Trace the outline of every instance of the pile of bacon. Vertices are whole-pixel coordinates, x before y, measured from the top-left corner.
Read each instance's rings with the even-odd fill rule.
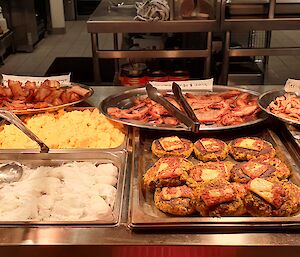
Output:
[[[3,85],[0,86],[0,108],[4,108],[8,110],[16,110],[37,109],[66,104],[78,101],[89,93],[90,91],[77,85],[69,87],[62,87],[58,81],[46,80],[38,87],[35,82],[31,82],[27,81],[23,86],[21,82],[9,80],[7,87]]]
[[[293,120],[300,121],[300,98],[293,94],[288,94],[288,93],[278,97],[275,100],[270,103],[267,109],[271,112],[280,117]]]
[[[184,94],[187,101],[194,111],[200,123],[210,125],[212,124],[220,126],[224,126],[235,125],[251,121],[257,119],[257,113],[261,111],[257,103],[257,97],[248,93],[236,90],[222,93],[214,93],[202,95],[188,93]],[[145,123],[149,123],[155,125],[159,125],[163,124],[170,125],[177,125],[180,123],[176,118],[172,117],[164,107],[148,98],[139,98],[133,101],[134,106],[128,109],[122,109],[115,107],[108,108],[108,114],[117,119],[136,120]],[[165,94],[164,97],[175,106],[183,111],[183,110],[172,95]]]

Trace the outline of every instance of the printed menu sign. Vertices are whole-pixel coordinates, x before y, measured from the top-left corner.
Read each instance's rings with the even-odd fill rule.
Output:
[[[2,74],[2,82],[4,86],[7,86],[8,84],[8,80],[12,80],[21,82],[23,84],[27,82],[28,81],[32,82],[36,82],[37,86],[38,86],[43,82],[48,79],[49,80],[54,80],[58,81],[61,85],[66,86],[70,85],[70,75],[72,74],[68,73],[70,74],[57,76],[45,77],[36,77],[22,76],[18,76]]]
[[[209,79],[203,80],[195,80],[179,81],[175,81],[181,88],[183,90],[198,90],[209,91],[213,91],[213,78]],[[163,90],[170,89],[172,86],[173,81],[163,82],[155,82],[153,81],[149,83],[158,89]]]
[[[286,83],[284,88],[286,92],[300,92],[300,80],[290,79],[288,79]]]

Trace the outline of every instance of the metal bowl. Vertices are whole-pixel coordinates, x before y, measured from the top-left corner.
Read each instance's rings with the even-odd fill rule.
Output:
[[[300,125],[300,121],[298,121],[282,117],[279,116],[273,113],[267,109],[267,108],[271,102],[275,100],[277,97],[282,96],[287,93],[283,90],[273,90],[265,93],[260,96],[259,99],[258,103],[261,109],[269,115],[279,120],[289,124]]]
[[[159,125],[153,125],[148,123],[140,122],[136,120],[120,120],[110,116],[107,111],[109,107],[115,107],[123,109],[127,109],[133,106],[133,100],[142,96],[148,96],[145,87],[130,90],[110,96],[103,100],[100,104],[99,108],[104,115],[108,118],[114,121],[128,125],[136,127],[151,129],[162,130],[185,131],[190,131],[190,128],[189,128],[183,124],[177,126]],[[227,130],[249,126],[251,126],[264,121],[267,117],[264,113],[260,113],[258,118],[255,120],[237,125],[226,126],[206,125],[201,125],[199,131],[216,131]],[[222,92],[232,90],[238,90],[249,93],[253,95],[259,96],[259,93],[254,91],[240,88],[224,86],[213,86],[213,92],[208,91],[194,90],[181,90],[185,93],[190,92],[190,93],[203,94],[218,92]],[[170,88],[168,91],[172,92]]]

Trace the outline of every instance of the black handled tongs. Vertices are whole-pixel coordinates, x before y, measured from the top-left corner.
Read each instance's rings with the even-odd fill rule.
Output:
[[[150,83],[146,85],[146,90],[149,98],[154,101],[162,105],[165,109],[169,111],[169,113],[186,125],[192,132],[199,132],[200,124],[193,111],[189,105],[186,101],[181,92],[181,88],[178,85],[174,87],[173,86],[172,88],[174,95],[176,99],[183,107],[187,114],[188,115],[185,114],[175,106],[167,100],[158,92],[157,88],[153,87]],[[178,90],[177,86],[178,86],[180,90]],[[175,92],[174,91],[175,87],[176,87]],[[181,103],[185,101],[185,103]]]

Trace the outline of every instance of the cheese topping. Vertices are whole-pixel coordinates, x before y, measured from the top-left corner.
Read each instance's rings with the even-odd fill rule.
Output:
[[[166,188],[162,188],[162,199],[165,200],[170,200],[175,198],[179,198],[181,195],[181,193],[180,188],[178,188],[174,187],[171,192],[171,190],[168,189],[170,188],[164,187]]]
[[[185,146],[184,145],[179,137],[175,136],[170,137],[160,138],[159,141],[160,144],[165,151],[170,151],[174,150],[181,149]]]
[[[221,197],[222,196],[222,192],[218,189],[214,189],[209,191],[209,196],[212,197],[216,198],[217,197]]]
[[[192,178],[198,182],[201,181],[209,181],[214,179],[220,176],[221,175],[226,175],[228,172],[227,166],[224,163],[220,162],[210,162],[206,163],[199,163],[196,165],[194,167],[189,173],[189,174]]]
[[[162,200],[170,200],[176,198],[191,198],[193,193],[192,189],[184,185],[185,186],[171,187],[166,187],[162,188],[161,195]]]
[[[202,198],[206,205],[209,207],[223,203],[232,201],[236,198],[235,193],[232,187],[224,187],[226,188],[222,188],[212,189],[202,195]]]
[[[269,166],[265,164],[263,164],[256,162],[251,161],[247,163],[246,162],[243,166],[242,164],[242,171],[252,179],[260,177],[260,176],[268,170]]]
[[[157,173],[157,178],[160,179],[166,179],[178,177],[182,175],[183,171],[182,167],[181,169],[181,164],[179,159],[175,158],[164,158],[160,160],[162,160],[162,163],[158,166]]]
[[[272,191],[273,187],[273,183],[270,182],[266,180],[259,178],[255,178],[257,179],[252,180],[250,184],[250,190],[258,195],[268,202],[272,204],[273,203],[274,195]]]
[[[203,169],[202,171],[201,178],[203,181],[207,181],[212,180],[218,177],[220,173],[220,171],[219,170],[211,169]]]
[[[220,144],[218,144],[215,140],[211,139],[201,139],[200,141],[204,148],[207,152],[216,152],[221,150],[221,148]]]
[[[250,138],[246,138],[241,140],[237,142],[236,142],[234,146],[236,147],[248,149],[250,150],[261,151],[263,146],[263,142],[260,141],[255,139]]]
[[[166,163],[161,163],[158,169],[158,173],[159,173],[164,170],[165,170],[170,166]]]

